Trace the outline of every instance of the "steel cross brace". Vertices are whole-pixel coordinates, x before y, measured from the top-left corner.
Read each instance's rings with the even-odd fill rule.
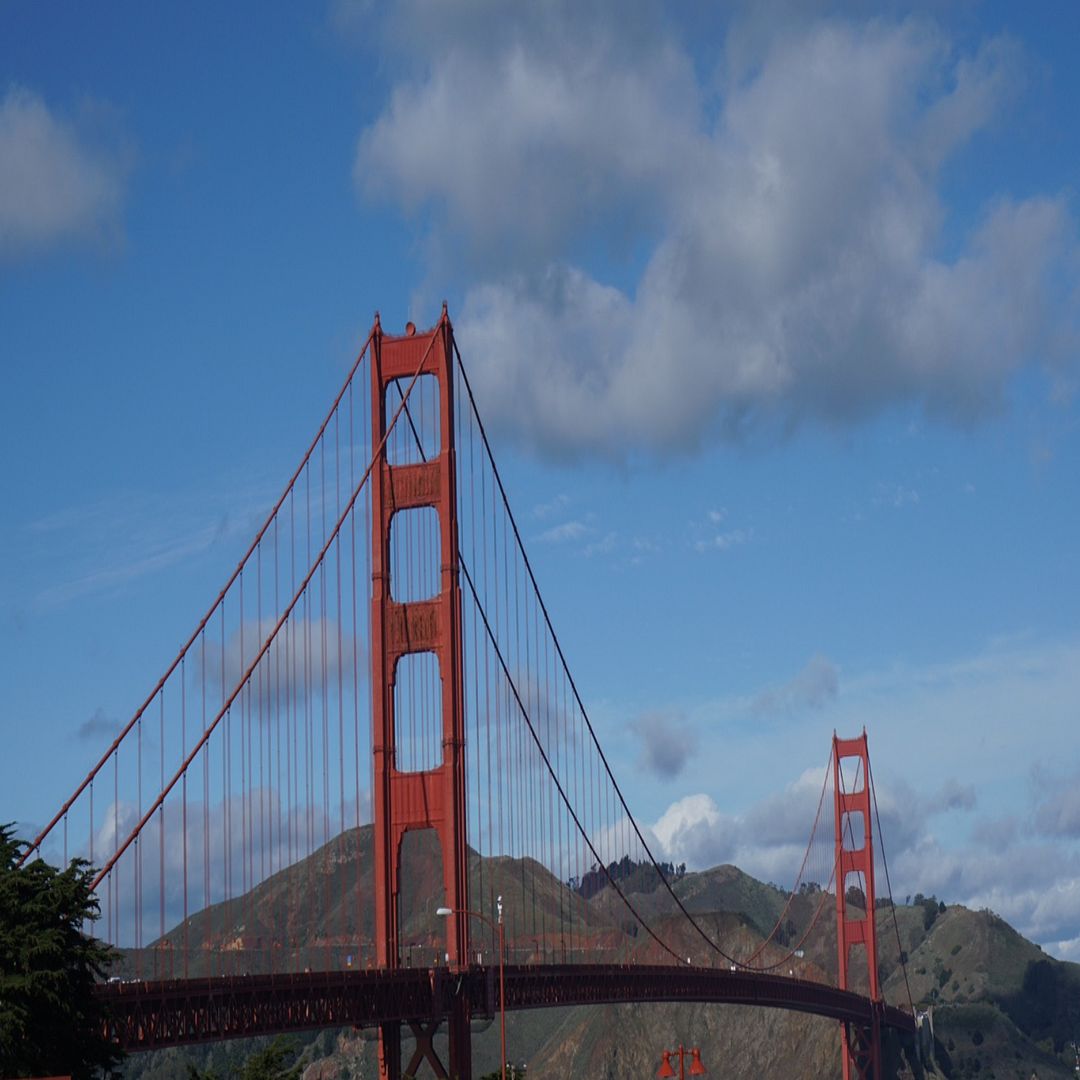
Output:
[[[433,1047],[433,1038],[441,1022],[440,1018],[432,1019],[426,1026],[423,1021],[409,1021],[409,1026],[416,1040],[416,1047],[405,1071],[408,1076],[415,1076],[420,1065],[424,1060],[428,1061],[436,1077],[440,1080],[448,1080],[448,1075],[440,1061]]]

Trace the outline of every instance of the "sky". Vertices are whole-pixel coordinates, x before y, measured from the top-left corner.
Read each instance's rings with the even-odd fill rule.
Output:
[[[342,0],[304,5],[45,5],[0,3],[0,495],[0,665],[5,701],[0,818],[32,826],[48,819],[148,691],[219,589],[294,468],[379,312],[386,328],[433,324],[445,299],[557,631],[621,782],[664,855],[698,868],[729,860],[762,877],[778,876],[805,831],[833,734],[868,732],[894,889],[994,909],[1056,956],[1080,960],[1080,319],[1078,7],[1074,3],[878,5],[796,3],[712,4]]]

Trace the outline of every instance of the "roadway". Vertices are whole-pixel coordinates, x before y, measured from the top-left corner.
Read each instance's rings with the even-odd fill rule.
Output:
[[[179,980],[100,983],[96,991],[110,1011],[109,1034],[129,1052],[259,1035],[348,1026],[367,1028],[388,1021],[444,1017],[456,995],[468,997],[473,1015],[491,1016],[497,1009],[497,966],[475,966],[456,972],[447,968],[345,971],[220,977]],[[687,1002],[746,1005],[800,1011],[869,1027],[876,1011],[883,1026],[914,1033],[914,1019],[907,1012],[831,986],[776,974],[697,967],[574,964],[570,965],[506,965],[506,1010],[652,1002]]]

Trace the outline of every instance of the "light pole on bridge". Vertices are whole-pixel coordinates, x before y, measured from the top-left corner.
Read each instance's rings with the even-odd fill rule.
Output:
[[[663,1050],[661,1065],[656,1075],[660,1077],[669,1078],[676,1076],[670,1060],[677,1055],[679,1062],[679,1080],[685,1080],[686,1071],[692,1076],[706,1074],[706,1070],[701,1061],[699,1048],[686,1049],[681,1043],[676,1050]],[[684,1060],[685,1056],[690,1056],[691,1060],[688,1071],[684,1069]]]
[[[448,917],[457,914],[462,914],[480,919],[497,931],[499,946],[499,988],[501,1063],[501,1080],[506,1080],[506,1067],[507,1063],[505,1021],[505,986],[504,982],[505,950],[502,895],[497,897],[497,923],[488,916],[480,912],[464,909],[454,909],[447,907],[439,907],[435,913],[441,917]]]

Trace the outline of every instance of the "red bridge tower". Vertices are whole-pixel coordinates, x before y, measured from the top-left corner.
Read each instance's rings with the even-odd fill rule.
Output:
[[[444,305],[440,321],[431,331],[416,333],[411,324],[404,336],[383,335],[377,320],[372,340],[372,454],[380,459],[372,475],[372,558],[373,590],[371,629],[374,765],[375,935],[378,966],[392,970],[400,965],[399,931],[400,855],[403,836],[408,830],[435,829],[442,848],[445,904],[455,912],[447,921],[446,953],[451,969],[464,965],[468,955],[468,884],[466,839],[464,718],[454,422],[452,328]],[[435,655],[441,680],[442,762],[424,771],[401,771],[397,758],[394,687],[398,662],[406,655],[427,652]],[[441,557],[438,595],[406,603],[394,601],[390,538],[392,520],[399,511],[431,506],[437,513]],[[405,397],[419,379],[432,376],[437,380],[439,404],[439,452],[426,460],[408,464],[390,464],[387,453],[387,425],[401,399],[395,392],[388,402],[387,391],[393,382]],[[449,1076],[471,1077],[470,1017],[466,1000],[458,997],[449,1017]],[[401,1023],[380,1025],[379,1066],[381,1080],[401,1080]],[[408,1020],[418,1045],[407,1070],[411,1075],[425,1058],[438,1076],[448,1076],[431,1045],[438,1018]]]
[[[843,1079],[851,1080],[852,1073],[861,1080],[878,1080],[881,1076],[881,1014],[883,1006],[878,977],[876,931],[874,860],[871,823],[871,795],[867,739],[865,728],[861,736],[853,739],[833,738],[833,766],[834,772],[836,897],[839,988],[852,990],[852,949],[858,945],[863,945],[868,978],[868,993],[874,1009],[870,1027],[841,1023]],[[863,913],[849,913],[848,890],[850,886],[863,889],[865,902]],[[844,773],[841,767],[843,761],[855,761],[853,791],[845,791],[843,785]]]

